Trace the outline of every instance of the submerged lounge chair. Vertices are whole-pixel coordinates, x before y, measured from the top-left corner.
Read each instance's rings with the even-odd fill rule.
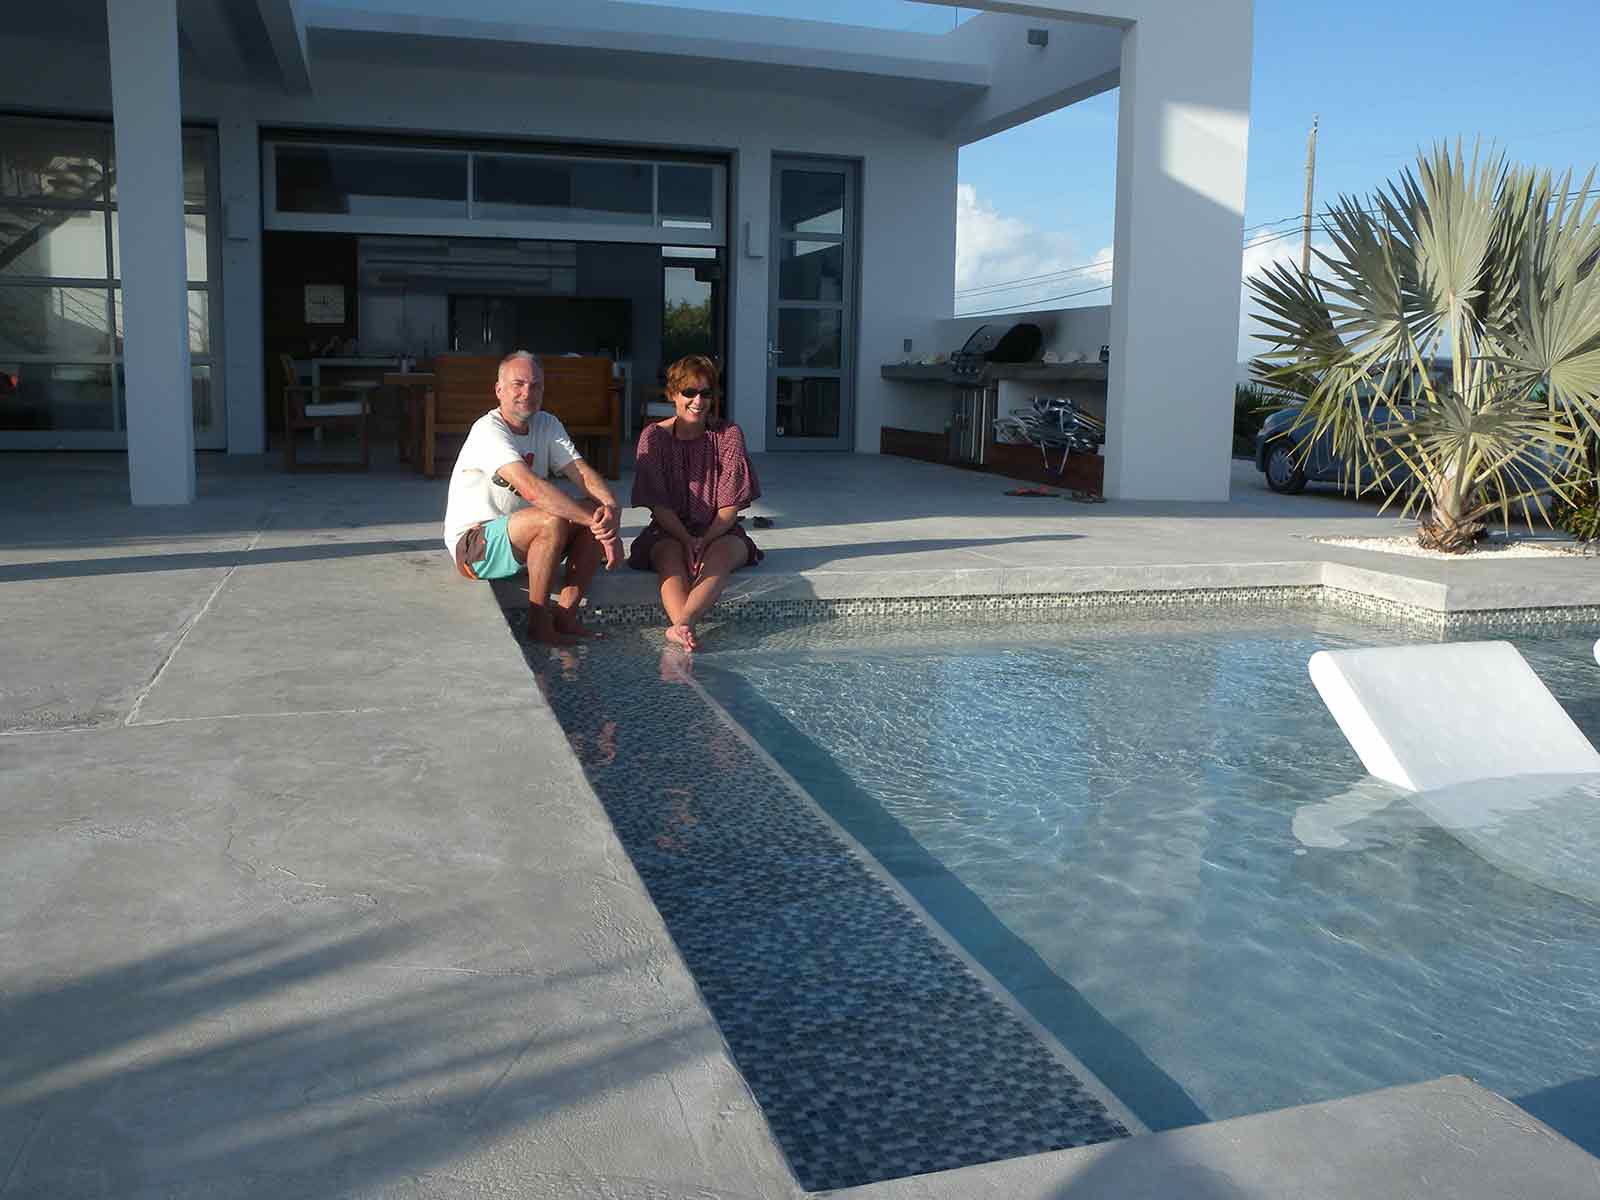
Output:
[[[1317,652],[1308,667],[1319,694],[1370,774],[1411,794],[1408,799],[1435,822],[1496,866],[1538,885],[1589,900],[1600,901],[1600,755],[1513,645],[1507,642],[1475,642]]]

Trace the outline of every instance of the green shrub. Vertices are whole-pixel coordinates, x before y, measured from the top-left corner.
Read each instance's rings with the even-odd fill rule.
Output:
[[[1233,454],[1238,457],[1252,457],[1254,453],[1254,440],[1271,408],[1271,403],[1266,394],[1259,389],[1247,384],[1237,384],[1235,388],[1233,439]]]
[[[1592,543],[1600,540],[1600,489],[1592,480],[1578,495],[1574,504],[1556,506],[1552,518],[1555,525],[1582,543]]]

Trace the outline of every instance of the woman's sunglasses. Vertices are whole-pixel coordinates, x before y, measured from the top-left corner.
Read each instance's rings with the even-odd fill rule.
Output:
[[[714,389],[708,388],[687,388],[681,389],[679,394],[690,400],[703,397],[709,399],[714,398],[715,394]]]

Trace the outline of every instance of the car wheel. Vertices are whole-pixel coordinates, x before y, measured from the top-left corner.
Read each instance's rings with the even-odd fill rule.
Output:
[[[1304,470],[1295,460],[1291,444],[1284,438],[1268,447],[1265,468],[1265,476],[1268,487],[1276,493],[1292,495],[1302,492],[1306,484],[1306,476]]]

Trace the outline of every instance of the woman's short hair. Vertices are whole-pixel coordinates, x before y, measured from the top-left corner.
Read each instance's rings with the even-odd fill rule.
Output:
[[[693,386],[692,381],[700,379],[715,392],[719,388],[719,370],[715,362],[705,355],[691,354],[680,358],[666,369],[666,389],[669,397],[677,395],[683,386]]]

